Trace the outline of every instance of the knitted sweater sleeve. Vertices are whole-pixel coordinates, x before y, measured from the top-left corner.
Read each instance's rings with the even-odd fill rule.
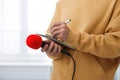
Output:
[[[71,44],[76,47],[76,50],[78,50],[82,52],[94,55],[102,58],[106,58],[113,59],[119,57],[120,57],[120,0],[118,0],[118,3],[117,3],[112,16],[109,24],[108,25],[104,34],[91,34],[84,32],[77,33],[70,31],[68,37],[66,41],[67,42]]]

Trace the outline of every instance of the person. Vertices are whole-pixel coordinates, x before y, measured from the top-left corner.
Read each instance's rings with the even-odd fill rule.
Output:
[[[57,39],[59,39],[70,44],[75,47],[75,50],[70,50],[72,49],[65,48],[59,44],[49,40],[46,40],[46,42],[49,42],[49,45],[47,44],[40,50],[46,53],[49,57],[53,59],[53,67],[51,76],[51,80],[72,80],[73,70],[74,67],[71,58],[66,55],[61,53],[62,48],[63,49],[65,50],[74,58],[76,66],[76,70],[74,76],[74,80],[114,80],[114,76],[117,68],[118,68],[120,61],[120,0],[59,0],[56,5],[56,8],[55,13],[52,20],[49,28],[48,29],[47,34],[51,34],[51,36]],[[69,18],[72,20],[69,24],[65,24],[65,22],[64,21]]]

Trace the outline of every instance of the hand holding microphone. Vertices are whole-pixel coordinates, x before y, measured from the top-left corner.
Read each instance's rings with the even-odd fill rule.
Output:
[[[65,54],[69,55],[65,50],[61,49],[60,43],[62,46],[63,46],[74,50],[75,48],[70,45],[66,43],[64,43],[52,37],[46,35],[38,34],[33,34],[29,35],[26,39],[26,42],[27,46],[33,49],[40,49],[38,48],[42,47],[42,51],[44,51],[50,55],[52,56],[56,56],[61,52]],[[49,39],[51,40],[46,41],[42,41],[42,40],[41,36],[45,37]]]
[[[41,50],[42,52],[46,52],[46,54],[48,54],[50,56],[58,56],[61,52],[64,53],[62,49],[61,50],[61,45],[58,44],[52,41],[49,40],[45,41],[50,44],[46,44]]]

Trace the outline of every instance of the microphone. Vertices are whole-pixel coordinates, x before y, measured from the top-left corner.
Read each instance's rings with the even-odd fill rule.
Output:
[[[32,34],[28,36],[26,40],[26,44],[30,47],[34,49],[37,49],[44,46],[46,43],[46,42],[42,41],[42,40],[41,36],[49,39],[63,46],[64,47],[74,50],[75,50],[75,48],[69,44],[65,42],[58,40],[57,39],[52,37],[48,35],[36,34]],[[47,44],[48,44],[49,43],[47,43]]]
[[[49,43],[42,41],[42,40],[41,36],[34,34],[32,34],[27,37],[26,42],[27,46],[33,49],[39,49],[40,47],[44,47],[45,44],[49,44]],[[69,55],[71,54],[68,54],[65,50],[61,50],[61,52],[65,54]]]
[[[26,42],[27,46],[28,46],[33,49],[37,49],[41,47],[43,42],[42,43],[42,38],[40,36],[33,34],[32,34],[28,36],[26,40]]]

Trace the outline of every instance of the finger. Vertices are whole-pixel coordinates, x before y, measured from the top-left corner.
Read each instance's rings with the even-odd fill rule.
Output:
[[[60,54],[61,50],[61,46],[57,44],[56,43],[52,52],[51,52],[53,56],[58,56]]]
[[[48,44],[47,44],[40,50],[43,52],[47,51],[48,47]]]
[[[58,31],[62,29],[65,31],[66,27],[65,23],[62,22],[62,21],[60,25],[56,25],[57,26],[51,27],[50,32],[51,34],[53,34],[53,32]],[[56,24],[57,24],[57,23]],[[59,24],[59,23],[58,23]],[[52,35],[53,36],[53,35]]]
[[[58,50],[58,48],[57,44],[55,44],[53,49],[51,53],[52,53],[53,56],[55,56]]]
[[[58,53],[60,53],[62,48],[60,47],[62,46],[59,46],[58,51]]]
[[[51,42],[47,50],[47,53],[51,53],[51,52],[54,47],[54,43],[52,42]]]
[[[66,34],[65,30],[63,29],[62,29],[58,31],[55,31],[52,33],[53,37],[57,38],[64,39],[64,38]]]
[[[61,34],[62,34],[61,30],[56,30],[58,31],[54,31],[52,34],[53,37],[55,37]]]
[[[61,29],[61,27],[60,26],[56,26],[52,28],[51,28],[50,32],[51,34],[55,31],[57,31]]]
[[[56,56],[58,56],[60,54],[61,50],[61,46],[59,45],[57,49],[57,51],[55,55]]]

